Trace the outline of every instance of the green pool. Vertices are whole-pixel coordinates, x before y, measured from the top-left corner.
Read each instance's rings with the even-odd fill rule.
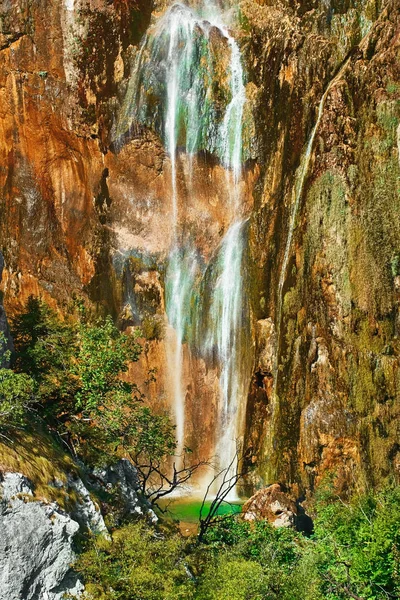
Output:
[[[197,500],[185,498],[178,498],[176,499],[163,501],[160,505],[162,509],[167,511],[165,515],[166,516],[185,523],[197,523],[199,519],[202,502],[201,500]],[[240,512],[243,503],[239,501],[234,503],[224,504],[218,509],[218,515],[235,514]],[[203,511],[203,516],[206,516],[212,502],[211,500],[206,502]]]

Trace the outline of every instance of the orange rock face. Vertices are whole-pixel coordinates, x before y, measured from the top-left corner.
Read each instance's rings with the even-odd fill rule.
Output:
[[[23,305],[30,294],[39,295],[53,306],[66,307],[74,293],[88,298],[102,311],[111,312],[123,327],[142,325],[146,338],[142,360],[131,368],[131,376],[142,388],[151,402],[162,409],[169,409],[173,392],[165,345],[174,333],[168,325],[165,313],[164,277],[166,260],[171,248],[174,226],[172,216],[171,163],[157,134],[143,127],[132,128],[118,144],[111,138],[140,39],[151,21],[151,4],[145,0],[126,2],[99,0],[67,0],[61,3],[50,0],[44,3],[10,2],[4,10],[0,62],[0,208],[1,212],[0,235],[6,265],[3,280],[5,304],[10,316]],[[225,170],[214,156],[203,154],[191,157],[179,152],[177,159],[178,228],[182,231],[182,242],[190,241],[204,266],[212,260],[232,219],[232,200]],[[215,447],[216,411],[219,396],[218,369],[192,353],[185,342],[183,350],[182,378],[186,417],[186,444],[193,449],[194,456],[204,460],[212,457]],[[250,217],[253,203],[253,188],[258,176],[258,167],[248,164],[241,183],[241,218]],[[221,45],[221,77],[226,76],[227,66],[223,60],[228,46],[214,32],[213,43]],[[149,370],[156,372],[156,381],[149,382]]]

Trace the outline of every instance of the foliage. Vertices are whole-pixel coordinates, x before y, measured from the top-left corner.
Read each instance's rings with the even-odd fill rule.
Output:
[[[225,555],[221,555],[208,569],[203,577],[196,596],[198,600],[244,600],[263,600],[268,598],[268,589],[263,568],[259,563],[239,558],[230,558]]]
[[[23,423],[28,409],[33,402],[33,380],[25,374],[16,373],[10,369],[0,368],[0,431]]]
[[[26,309],[13,319],[11,326],[15,349],[15,371],[29,375],[35,383],[35,398],[42,406],[46,413],[61,412],[64,408],[64,403],[70,401],[76,390],[77,384],[72,374],[70,366],[77,348],[76,337],[76,329],[74,324],[62,321],[53,310],[38,298],[30,297],[27,302]]]
[[[290,530],[273,528],[264,522],[249,524],[233,518],[223,521],[207,535],[206,542],[213,547],[217,557],[214,563],[206,568],[202,576],[201,590],[210,590],[202,598],[218,598],[224,596],[213,595],[211,582],[229,571],[229,563],[238,559],[256,561],[263,569],[263,575],[257,577],[263,590],[261,598],[325,600],[343,600],[349,598],[372,600],[400,597],[400,488],[396,487],[377,493],[355,497],[348,503],[326,494],[315,502],[315,534],[308,539]],[[238,569],[236,573],[242,572],[241,589],[246,588],[246,568]]]
[[[374,599],[398,597],[400,592],[400,487],[377,493],[355,498],[348,504],[336,500],[319,504],[315,526],[316,552],[318,559],[318,569],[322,582],[321,588],[328,600],[336,600],[349,597]]]
[[[107,463],[119,452],[129,453],[133,457],[140,455],[147,462],[151,457],[159,460],[175,450],[174,429],[167,415],[157,415],[143,403],[144,398],[137,386],[126,381],[123,377],[128,370],[130,362],[138,360],[142,349],[137,341],[139,334],[125,334],[118,330],[111,318],[91,320],[83,305],[78,303],[76,312],[62,318],[40,299],[32,297],[28,300],[25,310],[13,320],[12,326],[15,348],[14,381],[25,382],[29,380],[39,416],[61,435],[74,452],[92,463]]]
[[[111,542],[101,538],[93,539],[88,550],[79,558],[76,568],[89,583],[86,590],[93,600],[121,600],[125,599],[158,600],[190,600],[193,596],[193,582],[186,572],[183,556],[183,540],[177,535],[164,538],[142,523],[133,523],[124,527],[114,534]]]
[[[72,370],[79,383],[78,390],[75,397],[77,408],[81,408],[86,411],[98,410],[107,400],[110,393],[119,393],[125,395],[131,394],[134,390],[134,386],[125,382],[121,378],[121,374],[127,372],[129,361],[137,361],[141,351],[135,337],[123,334],[115,326],[110,316],[105,319],[97,321],[93,324],[83,319],[78,329],[78,351],[76,359],[72,366]]]
[[[136,598],[152,598],[151,593],[159,575],[163,580],[167,563],[175,583],[166,582],[167,588],[159,587],[159,598],[182,597],[195,600],[332,600],[381,600],[400,597],[400,487],[394,487],[377,493],[354,497],[348,504],[326,492],[314,502],[315,531],[312,537],[307,538],[291,529],[275,528],[266,522],[248,523],[234,515],[217,521],[206,533],[203,544],[179,541],[175,536],[163,538],[161,546],[157,545],[157,537],[142,526],[139,543],[132,549],[132,539],[136,540],[137,529],[124,528],[114,535],[114,543],[101,550],[93,541],[79,562],[79,569],[98,594],[94,598],[117,598],[121,600],[132,600]],[[131,576],[142,582],[148,577],[150,587],[145,596],[140,588],[123,587],[121,580],[129,582]],[[148,557],[150,574],[138,559],[137,555]],[[117,596],[105,595],[111,587],[116,590]],[[187,578],[177,565],[186,565]],[[130,546],[132,554],[127,554],[124,548]],[[175,544],[172,551],[169,544]],[[163,556],[157,554],[156,547]]]
[[[77,303],[75,313],[66,315],[63,319],[40,299],[30,297],[24,311],[13,320],[13,333],[15,341],[15,377],[29,377],[37,413],[51,429],[56,431],[73,453],[92,465],[105,465],[122,456],[128,455],[137,468],[143,491],[154,503],[159,496],[178,487],[190,477],[193,471],[192,467],[173,472],[172,479],[167,476],[168,468],[166,462],[176,451],[175,429],[168,415],[155,413],[145,402],[145,398],[137,386],[125,377],[130,363],[138,360],[142,349],[137,340],[141,332],[125,334],[116,327],[110,317],[92,320],[82,304]],[[150,377],[154,379],[154,371],[150,371]]]
[[[216,552],[216,561],[206,568],[202,578],[200,598],[221,598],[225,596],[213,596],[211,592],[210,581],[215,578],[214,573],[216,569],[228,573],[231,568],[237,568],[237,574],[241,573],[241,583],[237,582],[237,587],[242,590],[247,590],[247,596],[237,595],[237,598],[277,598],[281,599],[286,598],[293,600],[298,597],[292,595],[293,574],[300,559],[302,546],[306,540],[290,529],[272,527],[268,522],[262,521],[251,524],[232,516],[222,520],[207,532],[205,540]],[[258,585],[252,588],[247,580],[248,562],[256,563],[259,567],[257,573]],[[226,588],[222,588],[221,594],[228,593],[229,583],[227,579]],[[235,567],[229,563],[238,563]],[[206,595],[204,590],[209,590]]]

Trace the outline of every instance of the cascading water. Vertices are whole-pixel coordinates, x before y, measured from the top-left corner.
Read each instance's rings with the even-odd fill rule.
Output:
[[[223,468],[230,464],[236,452],[236,441],[239,435],[241,416],[240,412],[246,392],[240,366],[240,349],[243,343],[242,334],[242,314],[244,303],[242,282],[243,246],[243,231],[245,224],[240,221],[236,221],[231,226],[222,242],[216,263],[216,274],[215,287],[210,312],[210,326],[206,346],[209,351],[215,348],[221,367],[220,381],[221,393],[219,412],[219,429],[217,433],[216,453],[219,459],[219,466]],[[236,461],[232,465],[232,470],[236,469]]]
[[[192,351],[217,365],[219,373],[220,395],[214,445],[221,469],[230,464],[235,453],[246,394],[240,361],[240,353],[244,332],[248,326],[248,316],[243,291],[243,267],[246,227],[241,212],[242,121],[245,98],[244,78],[239,47],[224,23],[222,14],[214,2],[205,0],[194,8],[182,3],[176,3],[168,9],[145,39],[136,61],[116,132],[116,137],[124,134],[135,122],[158,131],[163,140],[170,159],[171,183],[172,242],[166,273],[166,309],[169,323],[173,330],[167,337],[167,354],[174,399],[178,451],[182,451],[185,444],[185,391],[183,383],[183,346],[187,341]],[[192,195],[193,156],[203,150],[218,157],[225,170],[225,194],[229,197],[227,231],[208,266],[200,259],[198,250],[185,229],[178,174],[180,156],[184,154],[189,157],[189,181],[185,182]],[[218,71],[221,46],[229,58],[228,74],[224,79]],[[206,285],[211,296],[206,308],[202,300]]]

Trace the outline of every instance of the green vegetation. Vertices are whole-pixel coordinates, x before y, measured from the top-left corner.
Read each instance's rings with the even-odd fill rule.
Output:
[[[333,493],[335,485],[321,487],[307,509],[314,520],[314,532],[309,538],[292,529],[276,529],[266,522],[247,523],[237,514],[222,511],[199,536],[184,538],[179,534],[175,525],[161,520],[159,526],[127,521],[112,531],[111,540],[87,536],[75,567],[87,584],[88,598],[94,600],[229,600],[381,600],[400,597],[400,487],[391,487],[344,500]],[[128,382],[126,376],[130,361],[138,359],[141,350],[134,335],[121,333],[110,319],[92,319],[81,305],[63,318],[39,300],[31,298],[25,310],[12,322],[16,350],[12,369],[0,368],[0,465],[5,469],[23,472],[34,484],[36,497],[58,502],[65,510],[75,500],[55,484],[78,470],[75,458],[80,457],[89,465],[110,463],[122,456],[128,456],[137,467],[144,495],[157,499],[157,487],[164,482],[163,464],[176,450],[174,429],[167,415],[155,414],[135,385]],[[187,522],[199,516],[200,503],[178,504],[174,515]],[[385,384],[388,357],[385,353],[379,365],[379,374],[371,384],[390,390]],[[193,471],[192,467],[173,474],[186,481]],[[156,492],[152,491],[151,481],[156,476]],[[119,511],[110,501],[110,511]],[[61,440],[69,455],[56,440]]]
[[[276,529],[265,522],[247,523],[236,517],[224,518],[208,532],[204,544],[199,545],[190,540],[184,541],[174,533],[157,532],[143,524],[130,524],[115,532],[112,541],[92,538],[77,564],[77,569],[89,584],[88,590],[93,600],[108,599],[117,600],[184,598],[188,600],[342,600],[349,599],[376,600],[400,597],[400,488],[391,488],[378,493],[359,496],[346,503],[326,492],[321,493],[311,508],[315,518],[315,532],[309,539],[291,529]]]
[[[166,414],[155,414],[136,385],[127,381],[124,375],[128,370],[130,362],[138,360],[141,350],[137,340],[140,334],[124,334],[117,329],[110,317],[103,319],[92,319],[81,303],[63,318],[39,299],[31,297],[24,311],[15,318],[12,324],[15,352],[12,369],[0,369],[0,436],[15,444],[19,428],[37,426],[57,440],[69,449],[71,456],[82,459],[89,466],[109,464],[127,455],[137,466],[144,494],[151,495],[151,475],[155,467],[162,473],[162,466],[165,460],[175,452],[176,445],[174,427]],[[47,485],[46,477],[42,484]]]
[[[112,542],[102,538],[94,539],[80,558],[76,566],[77,570],[83,574],[87,583],[87,592],[92,599],[105,600],[138,599],[145,600],[169,600],[188,599],[192,597],[193,583],[187,575],[183,558],[184,547],[182,539],[177,535],[172,535],[166,538],[155,535],[154,531],[143,523],[137,523],[128,525],[114,533]]]
[[[33,380],[24,373],[19,374],[9,369],[4,368],[0,370],[0,430],[13,425],[15,426],[23,423],[27,411],[29,406],[33,401],[32,393],[33,391]]]

